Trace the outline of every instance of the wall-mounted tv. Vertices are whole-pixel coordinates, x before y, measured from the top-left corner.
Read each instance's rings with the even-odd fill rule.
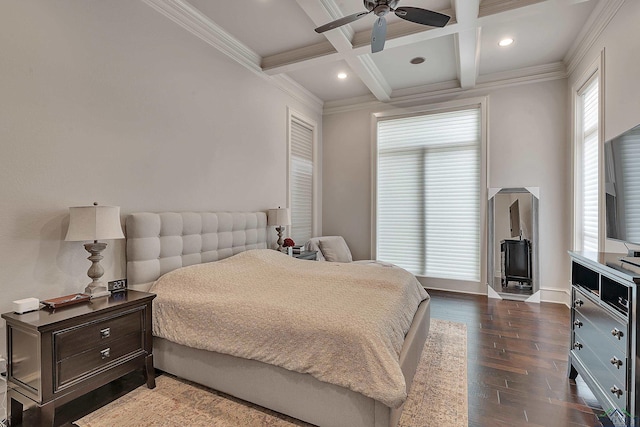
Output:
[[[629,243],[640,245],[640,124],[604,144],[605,175],[606,238],[623,241]]]

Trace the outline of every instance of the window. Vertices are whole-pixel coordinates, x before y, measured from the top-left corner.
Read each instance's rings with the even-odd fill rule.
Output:
[[[480,252],[481,172],[481,111],[480,106],[458,110],[432,113],[400,118],[378,119],[377,128],[376,248],[378,259],[394,263],[418,275],[448,279],[480,281]]]
[[[291,224],[289,236],[298,244],[304,244],[313,236],[314,218],[314,156],[315,124],[298,116],[294,113],[289,113],[289,204],[291,211]]]
[[[599,251],[599,88],[597,74],[578,91],[578,107],[577,111],[578,125],[577,139],[578,149],[578,174],[577,197],[578,201],[577,218],[577,248],[584,251]]]

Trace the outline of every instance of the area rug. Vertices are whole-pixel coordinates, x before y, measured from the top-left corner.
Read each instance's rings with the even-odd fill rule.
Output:
[[[142,386],[75,422],[80,427],[198,426],[229,427],[241,426],[245,427],[272,426],[279,427],[310,426],[300,421],[164,373],[156,379],[156,388],[152,390]],[[399,427],[464,427],[468,426],[467,375],[467,346],[466,325],[454,322],[432,319],[430,331],[414,380],[399,423]]]

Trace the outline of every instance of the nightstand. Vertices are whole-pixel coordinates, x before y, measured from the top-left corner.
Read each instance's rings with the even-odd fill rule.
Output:
[[[317,251],[305,251],[298,254],[293,254],[292,256],[299,259],[312,260],[317,260]]]
[[[86,302],[51,310],[47,308],[20,315],[12,312],[1,314],[7,325],[7,350],[8,354],[7,387],[7,417],[10,426],[22,423],[23,407],[35,407],[40,426],[53,426],[55,408],[139,368],[144,368],[148,388],[155,388],[152,349],[152,304],[155,294],[129,290]]]

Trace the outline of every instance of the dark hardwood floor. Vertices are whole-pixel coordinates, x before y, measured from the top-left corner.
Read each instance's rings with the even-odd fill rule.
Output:
[[[594,397],[579,376],[576,382],[567,379],[567,351],[569,339],[569,309],[564,305],[546,303],[532,304],[517,301],[495,300],[483,296],[444,292],[431,290],[432,304],[431,313],[433,317],[467,324],[469,427],[487,427],[542,426],[547,427],[610,426]],[[98,390],[59,408],[56,413],[56,425],[73,426],[70,422],[79,418],[144,383],[142,373],[138,372],[107,385]]]
[[[429,290],[432,300],[431,317],[465,323],[467,327],[468,353],[468,380],[469,426],[479,427],[536,426],[606,426],[610,425],[593,395],[579,376],[575,382],[567,378],[567,356],[570,334],[570,309],[564,305],[547,303],[535,304],[514,301],[490,299],[485,296],[469,295]]]

